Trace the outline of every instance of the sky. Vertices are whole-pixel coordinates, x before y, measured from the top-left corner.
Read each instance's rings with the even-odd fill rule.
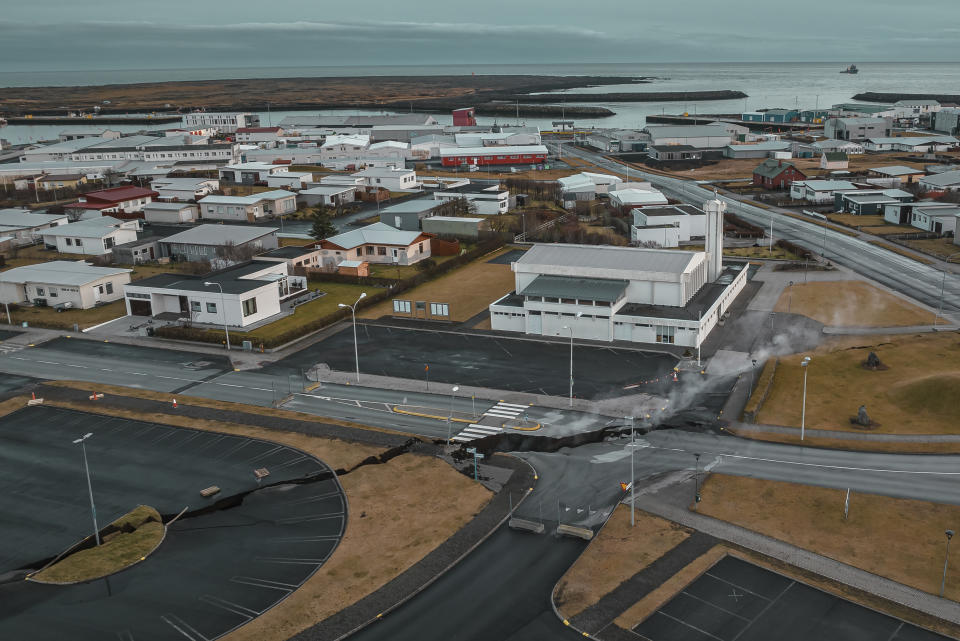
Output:
[[[6,3],[0,17],[0,71],[241,67],[467,64],[730,62],[789,61],[919,62],[950,59],[960,32],[960,2],[953,0],[811,0],[787,5],[759,0],[690,0],[663,2],[620,0],[553,0],[544,3],[527,0],[349,0],[165,0],[159,3],[142,0],[34,0]]]

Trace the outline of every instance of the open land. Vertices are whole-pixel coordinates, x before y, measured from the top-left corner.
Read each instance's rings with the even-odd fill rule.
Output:
[[[861,431],[849,423],[860,405],[866,405],[870,418],[878,424],[870,429],[882,433],[923,434],[956,434],[958,429],[955,399],[960,397],[960,336],[956,331],[935,334],[831,338],[814,351],[809,369],[805,427],[844,431]],[[804,353],[781,357],[769,394],[757,417],[757,423],[800,427],[803,373],[800,363]],[[887,369],[872,371],[861,366],[871,351],[875,352]]]
[[[818,282],[797,283],[785,288],[773,311],[801,314],[818,321],[826,326],[847,327],[885,327],[926,325],[932,322],[932,313],[863,281],[826,281]]]

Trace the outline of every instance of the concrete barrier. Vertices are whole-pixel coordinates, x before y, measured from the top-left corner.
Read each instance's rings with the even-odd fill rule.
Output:
[[[583,539],[588,541],[592,539],[594,534],[591,529],[561,524],[557,528],[556,535],[571,536]]]
[[[544,534],[545,528],[543,523],[517,518],[511,518],[508,523],[508,527],[512,529],[532,532],[536,534]]]

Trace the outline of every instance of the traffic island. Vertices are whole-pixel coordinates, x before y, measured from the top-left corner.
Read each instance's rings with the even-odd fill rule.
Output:
[[[141,505],[110,524],[100,532],[101,542],[98,546],[91,536],[81,542],[63,557],[56,560],[41,570],[29,576],[28,580],[40,583],[55,584],[72,584],[90,581],[114,574],[145,560],[163,541],[166,530],[160,515],[154,508]]]

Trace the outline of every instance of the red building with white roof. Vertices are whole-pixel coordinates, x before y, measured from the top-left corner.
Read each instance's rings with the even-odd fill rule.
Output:
[[[480,166],[493,165],[507,165],[540,164],[546,162],[548,150],[544,145],[515,145],[510,146],[470,147],[440,149],[441,161],[443,166],[476,165]]]

